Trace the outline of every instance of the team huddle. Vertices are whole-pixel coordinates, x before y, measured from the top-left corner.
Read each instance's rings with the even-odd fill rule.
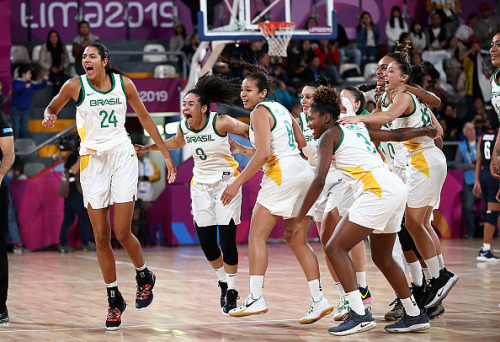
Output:
[[[111,330],[119,328],[126,304],[118,289],[114,259],[109,243],[110,228],[106,216],[110,204],[120,204],[115,210],[115,232],[136,267],[138,287],[135,306],[141,310],[152,302],[156,276],[147,268],[137,241],[126,227],[131,217],[135,193],[130,184],[137,180],[131,143],[125,137],[123,106],[129,101],[156,144],[134,148],[141,151],[160,150],[165,158],[171,182],[175,178],[176,170],[167,151],[187,146],[193,154],[194,166],[191,193],[193,217],[202,250],[216,274],[221,292],[220,303],[222,313],[234,317],[262,314],[268,311],[263,290],[268,261],[266,241],[278,220],[284,218],[285,237],[303,270],[311,292],[311,304],[298,323],[310,325],[334,311],[334,320],[342,323],[329,329],[331,335],[345,335],[374,329],[376,324],[366,304],[374,300],[368,288],[365,270],[365,239],[369,240],[372,259],[395,291],[394,308],[385,315],[386,320],[395,322],[384,327],[389,332],[412,332],[430,329],[429,321],[445,312],[443,301],[458,280],[458,276],[446,269],[438,237],[431,225],[432,211],[439,206],[440,194],[447,173],[446,160],[440,148],[442,129],[429,107],[439,104],[440,99],[419,87],[423,68],[409,65],[406,45],[383,57],[378,64],[376,91],[377,107],[372,114],[364,110],[365,97],[362,91],[370,87],[347,87],[339,93],[327,77],[320,76],[318,80],[304,87],[301,94],[302,111],[297,121],[284,106],[268,99],[271,84],[266,70],[240,60],[231,60],[230,65],[247,71],[244,80],[227,79],[217,75],[204,75],[183,99],[181,120],[175,137],[162,141],[143,106],[131,81],[109,67],[107,50],[102,44],[94,43],[85,50],[82,61],[87,74],[69,81],[46,109],[44,125],[53,125],[58,112],[72,96],[77,103],[77,118],[81,142],[83,195],[96,234],[97,254],[108,292],[109,309],[105,327]],[[256,203],[252,214],[248,241],[250,292],[244,301],[238,305],[237,277],[238,267],[236,232],[240,219],[243,185],[260,170],[264,172]],[[310,219],[315,220],[329,270],[339,292],[338,304],[335,310],[323,293],[317,256],[306,240]],[[250,112],[250,126],[229,116],[209,111],[211,104],[230,104],[239,97]],[[228,132],[248,137],[253,147],[243,146],[228,137]],[[238,162],[231,156],[237,152],[252,158],[240,173]],[[107,101],[106,110],[91,105],[89,101],[113,99],[120,101]],[[410,288],[404,270],[411,274]],[[98,94],[97,98],[89,99],[91,91]],[[101,185],[106,182],[113,184],[106,188]]]

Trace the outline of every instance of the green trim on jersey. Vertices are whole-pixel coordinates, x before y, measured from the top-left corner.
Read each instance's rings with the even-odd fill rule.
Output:
[[[387,93],[383,93],[381,96],[381,100],[380,102],[382,107],[384,108],[388,108],[391,104],[393,102],[389,102],[386,106],[384,103],[387,97]]]
[[[104,91],[106,92],[97,89],[92,85],[88,77],[87,76],[87,81],[91,88],[97,92],[101,94],[107,94],[111,92],[114,89],[115,85],[115,78],[113,73],[111,73],[107,75],[109,75],[111,79],[111,87],[108,91]]]
[[[123,75],[120,74],[120,81],[123,92],[126,98],[127,98],[127,94],[126,93],[123,79]]]
[[[182,129],[181,123],[186,120],[184,119],[180,121],[179,122],[179,128],[181,133],[184,139],[184,133]]]
[[[85,90],[82,79],[82,76],[77,77],[79,78],[80,83],[81,87],[82,97],[76,104],[77,107],[81,105],[83,102],[85,98]]]
[[[209,120],[209,113],[206,118],[205,124],[204,125],[200,130],[196,130],[189,128],[189,126],[187,124],[187,120],[185,120],[185,125],[188,130],[194,132],[194,133],[198,133],[202,131],[207,127]]]
[[[216,126],[216,121],[217,117],[221,114],[220,113],[216,113],[214,116],[213,120],[212,122],[214,131],[217,135],[221,137],[226,137],[227,135],[227,131],[225,135],[222,135],[217,131]]]
[[[262,106],[268,110],[273,117],[275,122],[274,123],[273,128],[272,126],[271,131],[273,131],[277,124],[277,121],[275,116],[272,111],[269,107],[261,103],[260,102],[260,106]],[[263,101],[263,102],[267,102],[266,101]],[[267,101],[268,102],[269,102],[271,101]]]
[[[407,93],[411,98],[413,102],[414,108],[412,112],[408,114],[403,114],[399,116],[399,118],[403,118],[408,117],[414,114],[416,110],[416,106],[417,108],[415,101],[414,96],[412,96],[412,94],[406,91],[403,93]]]
[[[367,109],[363,109],[363,111],[356,115],[366,115],[371,114]]]
[[[301,129],[302,133],[304,130],[302,118],[302,115],[300,115],[304,113],[302,112],[300,112],[298,116]]]
[[[492,77],[494,80],[496,84],[496,85],[500,86],[500,84],[498,80],[498,77],[500,69],[497,69],[492,76]]]
[[[341,126],[336,123],[336,124],[333,125],[339,126],[338,127],[341,133],[341,139],[337,146],[334,149],[334,153],[336,152],[341,145],[344,139],[344,134],[342,129]]]

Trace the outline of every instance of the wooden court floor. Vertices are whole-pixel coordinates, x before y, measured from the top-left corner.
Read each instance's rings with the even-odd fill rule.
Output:
[[[59,254],[55,252],[35,252],[23,255],[9,254],[10,286],[8,304],[11,322],[0,325],[0,341],[308,341],[340,340],[345,341],[481,341],[500,341],[500,263],[490,264],[475,262],[481,240],[444,240],[443,245],[447,267],[462,277],[445,302],[446,314],[431,322],[432,328],[425,333],[407,334],[391,334],[384,331],[385,322],[383,316],[395,296],[386,281],[370,260],[367,264],[367,280],[376,301],[370,305],[378,326],[369,332],[343,337],[330,336],[326,330],[334,324],[331,315],[312,325],[299,325],[298,320],[308,309],[310,295],[307,284],[298,263],[286,244],[269,245],[270,261],[264,291],[269,310],[267,314],[243,318],[226,317],[220,313],[217,282],[198,246],[173,248],[156,247],[144,250],[149,267],[156,273],[155,299],[150,308],[139,312],[134,308],[135,273],[124,250],[115,250],[120,289],[129,305],[123,316],[122,329],[108,333],[103,326],[107,311],[106,294],[95,253],[76,252],[72,254]],[[328,273],[319,244],[311,243],[319,258],[324,289],[329,301],[336,306],[338,294]],[[240,264],[238,289],[243,301],[249,291],[247,246],[239,246]],[[496,239],[493,246],[500,247],[500,242]]]

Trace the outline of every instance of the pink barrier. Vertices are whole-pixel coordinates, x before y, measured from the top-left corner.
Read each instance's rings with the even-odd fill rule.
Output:
[[[28,180],[11,182],[12,197],[17,206],[20,230],[23,241],[27,248],[34,250],[58,244],[60,227],[63,219],[63,199],[57,196],[61,172],[56,170],[59,162]],[[193,158],[178,166],[178,178],[174,184],[168,185],[147,213],[151,242],[169,245],[198,244],[192,217],[189,184],[192,176]],[[440,208],[434,212],[435,219],[433,224],[442,238],[459,238],[462,227],[460,192],[462,188],[463,172],[458,170],[450,170],[442,191]],[[262,176],[260,172],[243,186],[242,223],[238,226],[237,240],[240,244],[247,242],[252,210],[256,200]],[[283,224],[281,219],[270,234],[270,239],[281,240],[283,236]],[[78,231],[76,222],[70,230],[70,241],[77,241]],[[313,224],[309,233],[309,238],[317,238],[318,234]]]

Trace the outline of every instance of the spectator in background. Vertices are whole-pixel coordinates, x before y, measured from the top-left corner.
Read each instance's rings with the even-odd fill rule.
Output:
[[[464,178],[463,189],[461,193],[462,205],[462,215],[464,219],[465,227],[466,231],[464,237],[467,238],[474,238],[475,226],[473,210],[475,199],[473,192],[474,185],[476,180],[476,172],[477,148],[476,144],[477,140],[475,128],[473,122],[468,122],[464,125],[463,132],[465,139],[459,143],[455,158],[455,168],[464,170]]]
[[[425,35],[420,24],[416,22],[415,21],[412,25],[410,33],[410,37],[412,44],[412,48],[416,49],[417,52],[420,53],[426,49],[427,45],[427,40]]]
[[[447,130],[446,135],[448,140],[456,141],[459,140],[459,133],[461,126],[458,118],[456,109],[454,105],[450,103],[445,103],[443,108],[443,112],[441,117],[445,119]]]
[[[29,130],[29,114],[28,110],[32,101],[33,90],[39,90],[45,88],[49,76],[44,76],[42,83],[39,84],[32,82],[32,71],[28,65],[19,66],[18,73],[19,78],[13,80],[13,85],[11,107],[11,119],[13,124],[14,134],[14,139],[23,138],[30,138],[31,136]]]
[[[480,17],[474,26],[474,37],[476,42],[478,42],[481,49],[487,49],[489,50],[492,37],[498,32],[500,31],[499,20],[495,17],[491,16],[491,12],[490,7],[487,3],[481,3],[479,7],[480,13]]]
[[[477,56],[481,49],[478,43],[474,42],[471,46],[465,53],[465,58],[462,66],[464,70],[465,80],[465,97],[467,112],[465,119],[467,121],[471,121],[474,116],[474,99],[482,96],[479,85],[478,79]]]
[[[236,58],[240,58],[252,64],[257,64],[262,52],[267,51],[265,47],[265,41],[261,40],[257,40],[259,41],[254,41],[249,44],[241,44],[239,49],[236,52]]]
[[[137,151],[138,163],[138,188],[136,205],[135,205],[133,217],[134,220],[146,219],[146,212],[153,203],[154,191],[154,187],[153,183],[159,181],[161,177],[159,168],[152,160],[146,157],[146,152],[142,151]],[[137,225],[132,225],[132,232],[137,238],[140,234],[140,227]]]
[[[337,83],[340,79],[340,76],[338,68],[340,61],[339,55],[337,47],[338,45],[338,41],[331,45],[327,39],[320,39],[318,46],[313,52],[319,57],[321,66],[327,69],[328,71],[334,78]]]
[[[356,28],[357,36],[357,46],[361,52],[361,70],[363,73],[364,66],[368,63],[375,63],[377,58],[377,54],[378,52],[377,47],[379,36],[379,30],[378,25],[374,24],[370,13],[366,12],[363,12],[360,17],[360,22]]]
[[[346,63],[346,57],[352,58],[353,62],[361,69],[361,52],[354,44],[350,43],[345,30],[343,26],[337,23],[337,39],[331,42],[333,44],[338,43],[337,46],[340,60],[340,64]]]
[[[75,71],[80,75],[84,75],[85,71],[82,65],[82,55],[85,48],[89,43],[99,40],[99,37],[91,33],[90,32],[90,24],[86,21],[80,21],[78,24],[78,35],[74,38],[73,43],[72,54],[75,60]]]
[[[285,83],[283,81],[274,79],[271,84],[269,99],[277,102],[288,108],[289,108],[296,99],[287,91]]]
[[[303,78],[302,75],[304,71],[308,66],[308,61],[310,61],[315,54],[313,49],[312,49],[310,40],[303,40],[298,48],[294,45],[290,45],[288,53],[288,66],[289,70],[290,82],[296,85]]]
[[[441,16],[437,13],[431,14],[431,19],[430,26],[425,30],[426,38],[427,39],[426,44],[427,48],[431,51],[436,50],[442,50],[446,46],[448,39],[448,32],[442,23]]]
[[[439,14],[448,31],[453,33],[458,25],[458,15],[460,11],[460,0],[427,0],[426,7],[427,11],[432,15],[435,13]]]
[[[368,100],[366,103],[366,110],[370,113],[372,113],[376,108],[376,103],[372,100]]]
[[[441,86],[440,74],[439,73],[430,62],[425,61],[420,64],[423,70],[422,81],[422,88],[433,93],[441,99],[441,103],[439,107],[434,107],[435,114],[442,114],[444,108],[444,104],[448,101],[449,95]]]
[[[327,73],[327,69],[322,66],[321,66],[319,57],[316,55],[312,55],[307,62],[307,66],[301,75],[301,79],[306,82],[304,83],[309,83],[313,82],[318,79],[319,74],[325,74]]]
[[[52,83],[52,97],[57,94],[64,83],[70,77],[64,72],[68,70],[69,64],[69,56],[67,51],[60,39],[59,33],[55,30],[51,30],[48,35],[47,42],[43,44],[40,53],[39,64],[41,68],[39,77],[49,76],[47,77]]]
[[[200,43],[199,37],[197,32],[194,32],[189,39],[189,44],[186,45],[180,50],[185,53],[189,61],[191,61],[193,56],[197,49]]]
[[[386,24],[385,30],[388,40],[388,44],[390,48],[391,52],[394,51],[395,46],[395,42],[399,39],[400,35],[405,32],[408,32],[408,26],[405,20],[403,19],[400,7],[398,6],[393,6],[391,10],[391,14],[389,19]]]
[[[75,216],[78,216],[78,222],[80,229],[80,234],[83,251],[95,251],[95,244],[90,241],[90,237],[91,225],[88,213],[84,205],[80,180],[80,158],[78,150],[67,155],[64,167],[59,195],[64,198],[64,216],[60,231],[58,251],[61,253],[67,253],[74,252],[75,248],[68,246],[68,234],[70,226],[75,222]],[[63,191],[63,183],[65,187]]]
[[[465,24],[460,25],[455,33],[455,36],[459,41],[461,43],[467,48],[469,48],[471,44],[475,41],[474,34],[474,27],[477,22],[479,19],[478,15],[475,13],[473,13],[469,15],[467,20]]]
[[[181,51],[185,46],[189,45],[189,41],[187,37],[186,29],[183,22],[177,19],[174,24],[174,30],[173,34],[170,38],[169,43],[169,51]],[[170,56],[170,60],[174,62],[178,60],[178,56]]]
[[[465,50],[462,44],[461,45],[456,37],[451,37],[447,45],[446,50],[451,54],[450,58],[444,59],[443,62],[443,69],[446,75],[448,83],[451,84],[455,92],[458,92],[458,82],[460,77],[463,73],[462,64],[466,56],[465,54]]]

